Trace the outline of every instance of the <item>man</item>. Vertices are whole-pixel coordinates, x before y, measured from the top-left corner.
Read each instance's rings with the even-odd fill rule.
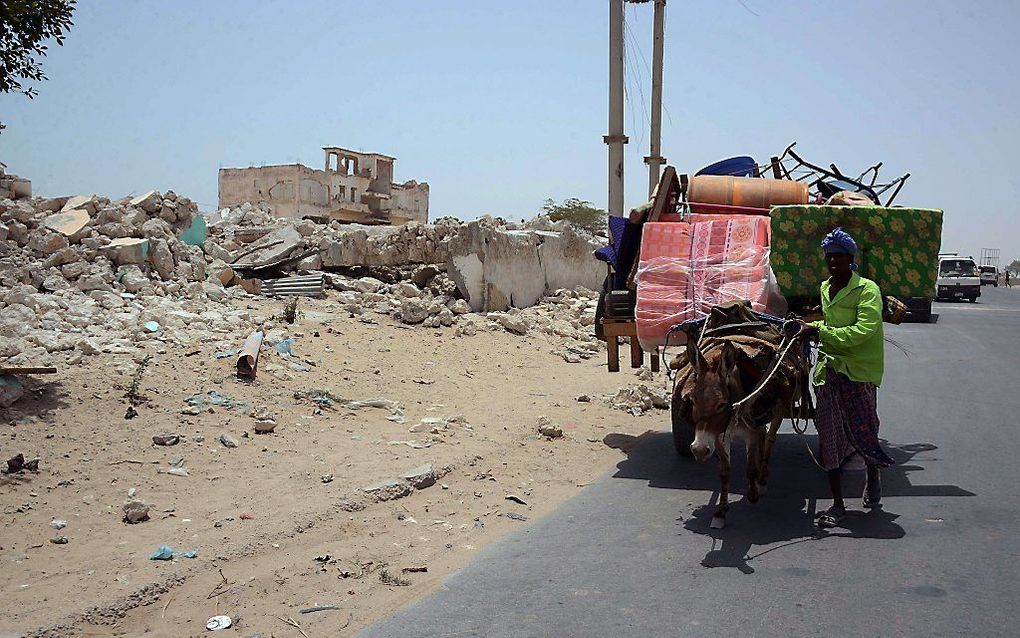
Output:
[[[818,517],[818,527],[828,528],[838,526],[846,514],[841,482],[843,471],[868,469],[864,501],[866,507],[876,506],[881,500],[879,469],[894,463],[881,449],[878,441],[877,389],[884,373],[884,341],[882,321],[882,295],[876,283],[856,273],[857,244],[849,234],[838,227],[827,235],[821,244],[830,277],[820,286],[823,320],[809,323],[806,330],[818,333],[820,343],[817,364],[813,374],[817,400],[815,426],[818,433],[822,467],[827,471],[834,504]]]
[[[1007,268],[1005,271],[1005,287],[1010,287],[1010,272]]]

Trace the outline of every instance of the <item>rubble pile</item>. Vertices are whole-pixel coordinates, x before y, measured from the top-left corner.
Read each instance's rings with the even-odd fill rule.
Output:
[[[0,359],[11,365],[52,365],[61,356],[66,364],[100,352],[134,353],[149,339],[185,345],[235,339],[267,319],[253,316],[242,300],[261,292],[261,279],[319,272],[342,310],[370,324],[383,314],[405,324],[435,328],[456,326],[460,336],[491,329],[551,335],[562,344],[561,356],[575,363],[598,352],[593,333],[597,288],[605,272],[589,255],[599,241],[541,217],[519,226],[487,216],[467,224],[448,217],[431,224],[410,223],[402,226],[370,226],[273,217],[265,206],[246,204],[205,216],[187,197],[153,191],[137,197],[114,200],[97,196],[0,200]],[[580,274],[586,286],[563,274],[563,255],[572,255],[594,270]]]
[[[236,334],[250,323],[248,310],[227,308],[218,303],[229,295],[244,296],[243,290],[227,291],[217,280],[208,278],[210,259],[199,245],[189,245],[180,239],[194,225],[205,226],[194,202],[173,192],[148,194],[114,201],[93,195],[64,198],[0,200],[0,337],[0,357],[10,365],[50,365],[59,353],[69,364],[98,352],[135,352],[139,343],[155,337],[184,344]]]

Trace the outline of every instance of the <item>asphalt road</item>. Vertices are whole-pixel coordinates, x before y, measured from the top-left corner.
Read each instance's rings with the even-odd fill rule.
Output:
[[[828,506],[825,478],[806,453],[803,440],[785,424],[773,455],[769,495],[755,506],[736,495],[724,531],[708,527],[718,468],[675,457],[665,414],[657,422],[661,430],[640,437],[610,436],[607,442],[628,452],[614,472],[589,487],[552,514],[485,548],[470,565],[451,576],[439,591],[360,632],[361,637],[690,636],[1020,636],[1020,514],[1018,456],[1020,452],[1020,290],[985,288],[979,303],[938,303],[936,324],[887,327],[887,335],[908,352],[887,344],[886,377],[878,398],[886,449],[898,463],[883,474],[884,508],[867,514],[855,496],[845,526],[826,534],[813,528],[813,513]],[[735,492],[743,493],[743,470],[734,467]],[[860,481],[851,488],[859,496]]]

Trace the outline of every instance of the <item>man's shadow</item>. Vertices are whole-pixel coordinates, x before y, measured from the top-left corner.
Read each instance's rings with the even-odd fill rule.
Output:
[[[701,491],[706,493],[706,502],[696,508],[690,516],[678,518],[686,530],[712,538],[712,546],[702,561],[704,567],[733,567],[747,574],[755,572],[750,563],[760,556],[799,543],[820,541],[832,537],[895,539],[905,536],[905,530],[895,522],[899,515],[878,507],[866,512],[860,510],[860,496],[863,490],[863,473],[847,473],[844,478],[844,494],[850,511],[839,527],[831,530],[819,530],[814,522],[818,501],[831,498],[825,473],[816,466],[805,446],[817,448],[815,435],[780,434],[773,449],[770,465],[769,493],[753,506],[740,496],[746,488],[742,445],[733,443],[730,502],[726,529],[711,529],[710,524],[718,498],[719,476],[717,459],[700,464],[689,457],[680,457],[674,447],[671,432],[649,432],[638,436],[611,433],[604,438],[606,445],[627,453],[627,458],[618,463],[615,478],[646,479],[650,487]],[[924,496],[974,496],[972,492],[950,485],[920,485],[912,483],[910,475],[924,469],[914,458],[937,449],[935,445],[924,443],[893,446],[883,440],[883,447],[897,464],[882,471],[883,497]],[[754,554],[755,546],[769,548]]]

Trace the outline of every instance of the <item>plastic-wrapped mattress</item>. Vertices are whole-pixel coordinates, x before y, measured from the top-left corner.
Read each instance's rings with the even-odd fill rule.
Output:
[[[712,307],[727,301],[746,299],[757,312],[783,313],[769,262],[770,224],[766,216],[728,215],[695,215],[690,222],[653,222],[644,225],[637,275],[637,299],[636,312],[637,334],[642,347],[647,350],[664,345],[669,328],[686,320],[706,316]],[[682,336],[670,337],[670,344],[682,342]]]

